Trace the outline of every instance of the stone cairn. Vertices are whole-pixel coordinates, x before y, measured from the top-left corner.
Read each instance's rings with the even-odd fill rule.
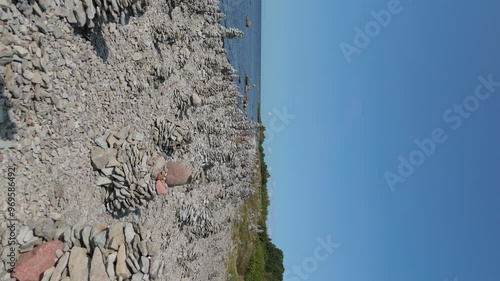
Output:
[[[33,12],[38,15],[42,15],[44,11],[51,7],[56,6],[57,8],[56,12],[59,17],[64,18],[70,23],[82,28],[84,27],[91,29],[102,23],[111,22],[118,22],[125,24],[130,16],[139,16],[143,14],[147,5],[146,0],[82,0],[40,0],[34,1],[26,0],[22,0],[18,2],[18,9],[25,14],[32,14]]]
[[[147,229],[146,224],[126,223],[117,222],[109,226],[101,224],[90,226],[69,226],[65,221],[64,215],[52,213],[51,218],[40,221],[33,227],[23,226],[17,237],[21,254],[17,262],[12,277],[22,281],[37,280],[47,281],[92,280],[104,281],[109,280],[130,280],[134,281],[149,280],[157,280],[163,275],[164,262],[156,257],[158,253],[150,240],[151,232]],[[8,231],[1,237],[7,240]]]
[[[133,211],[139,206],[145,205],[146,201],[154,198],[157,194],[155,190],[154,180],[156,179],[156,175],[152,175],[148,168],[148,161],[151,157],[151,153],[147,151],[141,146],[141,142],[144,138],[142,134],[133,132],[124,128],[119,131],[109,132],[96,139],[95,143],[99,146],[91,152],[91,157],[92,165],[99,171],[100,175],[97,181],[97,185],[104,187],[105,197],[105,204],[108,211],[116,215],[120,214],[123,211]]]
[[[143,134],[126,128],[120,130],[110,131],[95,139],[96,148],[91,151],[91,161],[94,168],[100,173],[96,184],[103,188],[102,192],[104,201],[107,211],[116,216],[123,216],[138,209],[149,201],[166,192],[167,187],[187,184],[193,180],[203,180],[204,177],[200,169],[193,171],[182,163],[172,162],[167,163],[164,157],[155,151],[154,145],[148,145]],[[187,143],[190,137],[188,130],[166,119],[156,121],[154,139],[160,151],[169,152],[174,150]]]
[[[183,150],[191,141],[191,135],[189,129],[178,124],[175,124],[172,120],[167,118],[168,119],[157,119],[155,123],[154,136],[154,140],[160,150],[170,155],[174,150],[179,149]]]
[[[177,214],[179,226],[181,229],[186,226],[190,226],[190,231],[198,237],[207,237],[211,234],[215,233],[219,230],[219,226],[214,222],[213,205],[212,207],[206,199],[201,204],[195,203],[183,202]]]

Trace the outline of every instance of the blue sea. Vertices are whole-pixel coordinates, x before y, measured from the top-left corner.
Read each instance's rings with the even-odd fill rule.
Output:
[[[229,61],[237,71],[238,77],[233,80],[238,86],[242,97],[241,108],[244,109],[244,100],[247,99],[246,113],[249,119],[257,120],[258,106],[260,101],[261,63],[261,0],[221,0],[221,10],[226,14],[226,18],[221,21],[221,24],[228,28],[232,27],[237,28],[244,32],[243,37],[239,38],[225,39],[224,44],[227,51]],[[248,74],[250,81],[250,87],[249,91],[245,93],[245,78]],[[251,26],[246,28],[246,21],[247,15],[251,21]]]

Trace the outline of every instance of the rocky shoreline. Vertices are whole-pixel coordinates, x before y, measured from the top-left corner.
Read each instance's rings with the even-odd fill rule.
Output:
[[[235,72],[227,59],[222,39],[242,35],[242,31],[225,28],[218,23],[224,15],[220,12],[218,0],[201,1],[111,0],[0,0],[0,160],[1,164],[0,189],[0,254],[0,280],[64,280],[226,280],[226,258],[231,245],[231,225],[240,202],[255,192],[251,182],[256,160],[255,123],[248,120],[238,107],[238,89],[232,81]],[[18,261],[13,278],[8,271],[11,251],[15,253]],[[38,279],[25,270],[31,263],[37,263]],[[15,240],[15,252],[8,243]]]

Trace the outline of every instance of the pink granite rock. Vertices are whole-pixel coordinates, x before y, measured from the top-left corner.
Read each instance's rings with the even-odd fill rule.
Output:
[[[190,180],[191,174],[192,173],[190,169],[181,163],[175,162],[168,162],[166,166],[167,168],[167,173],[165,179],[167,186],[175,186],[187,184]]]
[[[161,180],[157,180],[155,184],[157,194],[160,195],[165,194],[166,192],[166,187],[164,183]]]
[[[64,246],[64,243],[60,241],[52,241],[41,244],[31,251],[23,254],[19,257],[11,277],[17,278],[20,281],[37,281],[41,280],[41,277],[45,271],[55,265],[56,253],[57,249],[63,250]]]

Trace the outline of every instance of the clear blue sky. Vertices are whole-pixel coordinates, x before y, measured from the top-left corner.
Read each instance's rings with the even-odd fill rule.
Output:
[[[329,1],[263,0],[262,61],[262,108],[263,120],[273,138],[266,142],[266,161],[271,168],[270,189],[272,193],[269,224],[273,241],[285,252],[286,280],[389,281],[459,281],[497,281],[500,277],[500,126],[500,88],[484,101],[474,96],[481,75],[500,82],[500,2],[494,0],[472,1],[439,1],[401,0],[398,14],[392,14],[391,21],[364,47],[352,56],[349,64],[339,46],[343,41],[354,46],[355,26],[363,29],[373,18],[369,11],[387,9],[389,0],[347,0]],[[441,129],[445,139],[403,183],[397,181],[392,192],[385,178],[386,170],[398,175],[399,156],[409,159],[410,153],[418,148],[414,141],[432,138],[434,129]],[[325,251],[321,252],[323,261],[312,260],[319,238],[325,239],[330,235],[339,246],[324,260]],[[471,113],[455,111],[454,104],[462,104],[467,97]],[[278,117],[285,107],[288,114],[294,115],[287,124]],[[478,91],[483,97],[490,91],[483,85]],[[302,275],[293,272],[293,266],[301,267]]]

